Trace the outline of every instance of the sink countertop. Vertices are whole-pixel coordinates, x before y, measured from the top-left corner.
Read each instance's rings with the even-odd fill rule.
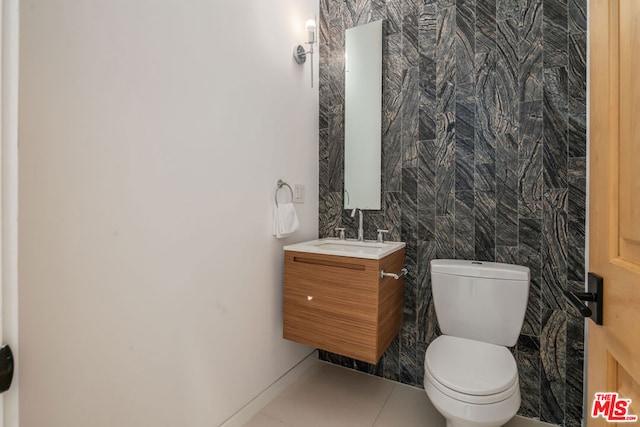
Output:
[[[371,259],[378,260],[406,246],[405,242],[391,242],[391,241],[380,243],[376,241],[360,241],[353,239],[347,239],[343,240],[335,238],[324,238],[285,246],[284,251],[294,251],[319,254]]]

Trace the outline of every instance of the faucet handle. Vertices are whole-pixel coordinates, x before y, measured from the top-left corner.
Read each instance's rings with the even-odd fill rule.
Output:
[[[384,242],[384,238],[383,234],[389,233],[389,230],[382,229],[378,229],[377,232],[377,240],[379,243],[383,243]]]
[[[345,228],[341,227],[339,228],[335,228],[335,231],[339,232],[339,239],[341,240],[345,240]]]

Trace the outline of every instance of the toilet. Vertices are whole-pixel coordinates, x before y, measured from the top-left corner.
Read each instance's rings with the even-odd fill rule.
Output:
[[[424,385],[427,394],[433,405],[445,418],[448,427],[491,427],[503,425],[516,414],[520,406],[520,392],[517,365],[508,347],[515,346],[522,327],[528,301],[530,272],[526,267],[508,264],[462,260],[431,260],[432,290],[436,314],[442,335],[435,339],[426,350],[424,364],[425,368]]]

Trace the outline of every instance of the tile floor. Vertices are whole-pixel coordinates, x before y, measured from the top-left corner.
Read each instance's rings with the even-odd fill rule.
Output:
[[[359,426],[376,427],[410,427],[414,426],[445,427],[445,420],[430,403],[424,390],[326,363],[318,361],[297,380],[276,397],[245,425],[245,427],[355,427]],[[525,418],[515,417],[505,427],[541,427],[550,425]]]

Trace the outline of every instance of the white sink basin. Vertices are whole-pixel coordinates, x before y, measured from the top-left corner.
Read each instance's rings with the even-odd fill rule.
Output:
[[[341,240],[334,238],[326,238],[284,246],[284,251],[294,251],[321,254],[371,259],[380,259],[406,246],[405,242],[387,242],[381,243],[374,241]]]

